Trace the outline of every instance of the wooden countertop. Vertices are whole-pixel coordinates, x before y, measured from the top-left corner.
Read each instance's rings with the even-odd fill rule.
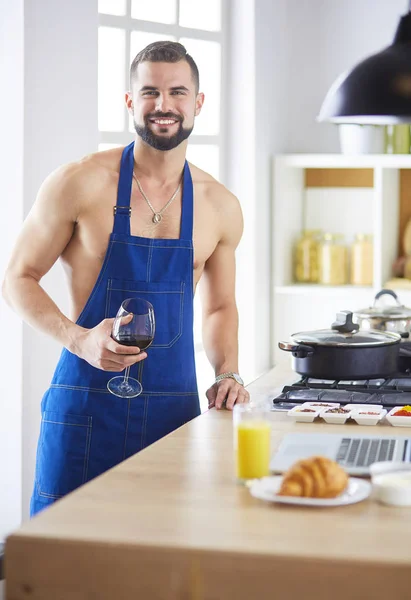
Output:
[[[251,598],[326,600],[408,599],[411,595],[411,509],[383,506],[370,499],[355,505],[328,509],[317,509],[268,504],[252,498],[246,488],[235,483],[234,473],[231,412],[213,409],[63,499],[12,534],[6,541],[6,578],[7,600],[174,600],[243,600]],[[291,423],[284,414],[272,413],[274,448],[286,431],[345,431],[344,426]],[[292,372],[275,369],[249,386],[252,398],[262,399],[296,377]],[[378,425],[378,434],[393,435],[394,429]],[[377,430],[354,425],[356,433]],[[394,434],[409,435],[409,430],[397,428]]]

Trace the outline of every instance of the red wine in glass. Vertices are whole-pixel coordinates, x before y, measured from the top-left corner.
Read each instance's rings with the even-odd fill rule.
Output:
[[[153,341],[153,336],[135,335],[119,332],[116,337],[112,336],[115,341],[122,345],[129,346],[135,346],[139,347],[141,351],[149,347]]]
[[[155,333],[155,319],[153,306],[147,301],[141,298],[129,298],[122,303],[113,322],[111,337],[120,344],[126,346],[137,346],[142,351],[149,347],[153,341]],[[108,390],[114,395],[125,398],[137,397],[142,391],[141,383],[136,379],[129,377],[130,367],[126,367],[124,376],[118,376],[113,378],[108,381],[107,386]],[[124,317],[132,315],[132,318],[124,322]]]

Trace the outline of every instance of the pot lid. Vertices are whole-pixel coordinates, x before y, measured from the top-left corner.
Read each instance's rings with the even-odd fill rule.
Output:
[[[355,316],[362,318],[368,318],[373,317],[378,318],[382,318],[386,320],[398,320],[411,318],[411,310],[400,303],[397,296],[394,291],[386,289],[382,289],[375,297],[373,306],[359,310],[354,312]],[[385,295],[391,295],[395,300],[396,304],[387,306],[378,304],[378,299]]]
[[[291,336],[293,341],[303,344],[326,346],[343,346],[358,347],[381,346],[395,344],[401,340],[401,336],[397,333],[372,330],[359,330],[359,326],[352,322],[353,313],[349,311],[343,311],[337,314],[337,321],[333,324],[331,329],[318,330],[296,333]]]

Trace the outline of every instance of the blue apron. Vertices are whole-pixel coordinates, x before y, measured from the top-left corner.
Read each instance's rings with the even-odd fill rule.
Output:
[[[104,472],[200,414],[195,368],[193,333],[193,185],[187,161],[184,167],[180,239],[155,239],[130,236],[130,200],[134,159],[134,142],[124,149],[122,156],[113,230],[102,267],[96,283],[76,324],[88,328],[93,328],[104,319],[114,317],[123,300],[129,297],[142,297],[151,302],[155,310],[156,328],[154,342],[148,350],[148,358],[131,367],[130,374],[142,383],[143,393],[135,398],[125,399],[112,395],[107,389],[107,381],[116,374],[97,369],[64,348],[59,361],[50,387],[44,395],[41,406],[42,419],[37,451],[35,480],[31,504],[31,516],[89,480]]]

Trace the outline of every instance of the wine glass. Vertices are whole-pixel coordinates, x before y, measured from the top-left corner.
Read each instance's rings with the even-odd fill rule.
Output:
[[[153,341],[155,332],[155,319],[153,307],[151,303],[141,298],[128,298],[122,302],[113,323],[111,336],[117,343],[127,346],[138,346],[142,351],[150,346]],[[141,383],[136,379],[129,377],[130,367],[126,367],[124,376],[117,376],[109,380],[107,384],[108,390],[115,395],[124,398],[129,398],[138,396],[142,391]],[[129,323],[123,323],[123,319],[129,315],[134,316]]]

